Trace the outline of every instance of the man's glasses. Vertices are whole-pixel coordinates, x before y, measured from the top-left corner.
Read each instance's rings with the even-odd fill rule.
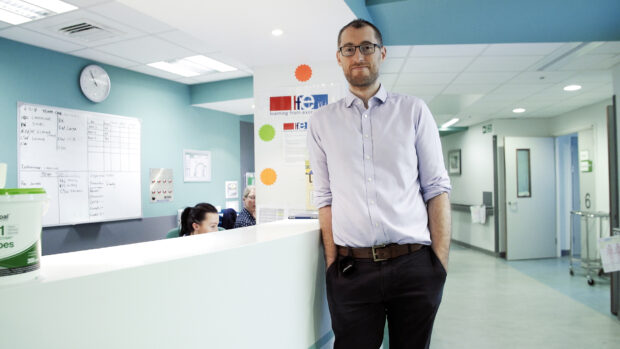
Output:
[[[375,48],[377,47],[381,48],[382,46],[377,44],[371,43],[367,43],[356,46],[350,45],[343,46],[339,48],[340,53],[345,57],[349,57],[354,55],[357,48],[359,48],[361,54],[364,55],[371,55],[375,53]]]

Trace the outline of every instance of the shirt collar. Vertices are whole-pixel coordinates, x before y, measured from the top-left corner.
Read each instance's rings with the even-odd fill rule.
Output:
[[[379,89],[376,94],[372,97],[371,96],[370,100],[376,98],[382,103],[386,102],[387,96],[387,91],[382,84],[381,84]],[[345,104],[347,108],[351,107],[351,106],[355,100],[360,100],[359,97],[355,96],[350,90],[347,90],[347,93],[345,97]]]

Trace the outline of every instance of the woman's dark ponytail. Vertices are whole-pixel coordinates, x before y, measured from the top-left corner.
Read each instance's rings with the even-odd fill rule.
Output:
[[[193,219],[190,218],[191,210],[194,208],[190,207],[186,207],[183,211],[181,217],[180,227],[180,231],[179,236],[191,235],[193,231],[192,222],[193,224]]]
[[[195,207],[188,207],[183,210],[181,217],[181,224],[179,236],[191,235],[194,232],[193,223],[201,224],[200,223],[205,220],[208,210],[203,207],[197,206]]]

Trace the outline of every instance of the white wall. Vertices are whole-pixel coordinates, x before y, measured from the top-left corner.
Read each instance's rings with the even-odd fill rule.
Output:
[[[609,206],[608,146],[607,137],[606,112],[606,106],[611,104],[611,97],[610,99],[558,116],[549,119],[549,130],[551,135],[558,136],[565,135],[571,133],[578,132],[579,136],[579,151],[588,150],[590,158],[593,163],[593,171],[590,173],[584,173],[580,172],[580,188],[582,209],[586,209],[584,202],[585,194],[590,192],[592,204],[588,210],[609,212]]]
[[[558,174],[556,184],[556,200],[557,204],[556,217],[556,223],[559,241],[558,248],[558,253],[561,253],[561,250],[569,250],[570,220],[570,211],[572,207],[571,156],[571,135],[556,137],[556,173]]]
[[[482,191],[493,192],[493,141],[492,134],[482,134],[482,123],[471,127],[465,132],[441,137],[444,159],[447,159],[447,155],[450,150],[461,149],[461,175],[454,175],[450,177],[452,186],[451,203],[470,205],[482,205]],[[470,213],[452,210],[452,239],[490,251],[494,251],[495,244],[493,216],[488,217],[484,225],[471,223]]]
[[[451,202],[462,204],[481,204],[483,190],[493,192],[493,158],[492,135],[498,135],[498,158],[500,169],[499,177],[503,179],[503,145],[504,137],[544,137],[564,135],[580,131],[580,144],[583,149],[588,148],[593,164],[593,173],[580,173],[582,186],[591,193],[592,207],[597,210],[608,210],[608,167],[607,158],[606,107],[611,101],[605,101],[551,118],[526,118],[496,119],[472,126],[465,132],[442,137],[442,143],[445,159],[449,150],[461,148],[462,176],[451,176],[452,186]],[[495,236],[493,223],[488,221],[485,225],[472,225],[468,213],[452,211],[453,239],[490,251],[494,251]],[[505,208],[502,204],[505,200],[500,189],[499,210],[499,252],[505,252]],[[564,225],[558,225],[558,235],[561,249],[568,249],[568,240]],[[493,124],[493,133],[482,134],[482,125]],[[563,154],[568,156],[567,163],[561,162],[561,168],[570,167],[570,154]],[[568,183],[557,189],[565,190]]]

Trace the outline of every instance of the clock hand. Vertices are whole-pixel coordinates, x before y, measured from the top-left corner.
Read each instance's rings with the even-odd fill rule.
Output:
[[[98,85],[95,78],[94,77],[93,73],[92,72],[91,70],[90,72],[89,72],[96,87],[97,86],[98,88]]]

